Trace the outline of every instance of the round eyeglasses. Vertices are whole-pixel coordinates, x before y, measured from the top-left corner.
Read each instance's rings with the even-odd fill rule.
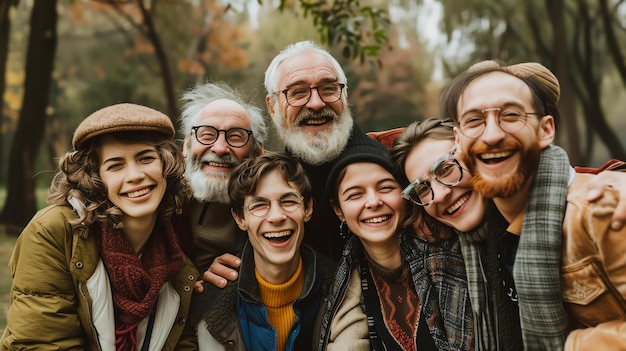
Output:
[[[333,82],[317,85],[319,86],[312,87],[305,85],[301,85],[293,86],[280,92],[284,94],[289,105],[293,107],[300,107],[306,105],[309,101],[311,97],[312,91],[314,89],[316,90],[321,100],[326,103],[333,103],[337,101],[341,98],[342,91],[345,86],[345,84]]]
[[[212,126],[204,125],[193,126],[192,129],[198,142],[204,145],[213,145],[219,138],[220,133],[224,132],[226,143],[230,146],[236,148],[240,148],[246,145],[249,141],[253,133],[249,130],[242,128],[218,129]]]
[[[288,193],[275,200],[270,200],[265,198],[259,197],[253,198],[244,208],[248,210],[251,214],[257,217],[264,217],[268,215],[271,207],[272,201],[277,201],[281,209],[286,212],[293,212],[302,207],[304,197],[300,195],[293,193]]]
[[[402,191],[401,196],[405,199],[410,201],[419,206],[429,206],[434,200],[434,192],[431,185],[430,179],[434,179],[441,184],[449,187],[457,185],[462,180],[463,174],[463,168],[452,154],[448,154],[434,163],[427,177],[430,180],[422,180],[418,179],[412,182]]]
[[[501,108],[497,107],[493,108],[488,108],[478,111],[471,111],[462,116],[459,121],[459,129],[464,135],[470,138],[477,138],[483,134],[485,130],[487,121],[487,113],[491,111],[495,111],[497,124],[504,132],[511,133],[515,133],[521,130],[526,124],[528,119],[528,115],[541,115],[538,113],[524,111],[521,107],[515,106],[508,106]]]

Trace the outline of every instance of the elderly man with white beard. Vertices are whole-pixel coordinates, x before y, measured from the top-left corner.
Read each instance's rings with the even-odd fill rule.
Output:
[[[325,256],[338,262],[346,239],[339,234],[340,222],[324,196],[324,190],[330,170],[347,145],[367,145],[385,149],[381,143],[362,132],[354,122],[347,100],[347,79],[345,73],[335,58],[312,41],[304,41],[286,46],[271,62],[265,72],[266,104],[279,136],[283,142],[287,153],[296,157],[302,164],[312,184],[313,194],[313,216],[306,224],[304,242]],[[238,275],[235,269],[239,266],[239,258],[229,253],[217,258],[203,276],[204,280],[220,287],[226,286],[228,280],[235,281]]]
[[[320,252],[337,262],[341,256],[345,240],[339,233],[340,222],[330,207],[328,199],[324,197],[324,188],[331,168],[348,145],[370,145],[385,150],[384,146],[361,131],[354,121],[347,100],[347,78],[342,68],[335,58],[312,41],[302,41],[288,46],[273,59],[265,72],[266,104],[279,135],[285,145],[286,151],[300,160],[312,183],[314,198],[313,216],[307,224],[305,242]]]
[[[230,204],[227,187],[230,176],[234,168],[247,158],[255,157],[263,153],[267,129],[260,109],[244,101],[240,93],[223,83],[205,83],[192,88],[181,97],[184,105],[181,117],[181,132],[184,136],[183,152],[186,160],[185,175],[193,191],[193,198],[184,213],[184,220],[191,222],[192,241],[191,256],[196,266],[200,271],[204,271],[216,257],[225,253],[238,254],[246,238],[245,233],[240,231],[231,215]]]

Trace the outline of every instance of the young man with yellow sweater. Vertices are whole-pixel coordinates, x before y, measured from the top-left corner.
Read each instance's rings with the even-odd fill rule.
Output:
[[[248,239],[240,256],[242,261],[238,281],[232,282],[223,290],[206,283],[203,294],[194,296],[190,316],[192,324],[196,325],[200,350],[286,350],[313,350],[317,344],[319,327],[318,322],[325,306],[326,289],[333,277],[334,264],[324,259],[308,246],[302,243],[304,236],[304,224],[310,219],[312,212],[312,194],[310,182],[298,161],[290,156],[279,153],[267,153],[257,158],[247,160],[234,171],[230,179],[228,188],[232,207],[232,214],[238,226],[248,234]]]

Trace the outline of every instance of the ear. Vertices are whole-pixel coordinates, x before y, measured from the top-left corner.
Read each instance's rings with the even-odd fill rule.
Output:
[[[266,103],[268,111],[268,114],[269,112],[270,116],[273,116],[275,112],[274,109],[274,105],[272,102],[272,98],[273,96],[271,94],[266,96]]]
[[[184,139],[183,142],[183,150],[182,152],[184,157],[186,158],[189,151],[188,148],[188,144],[190,136],[191,135],[187,134]]]
[[[341,222],[345,221],[345,218],[341,209],[334,201],[330,200],[330,203],[336,215],[339,219]]]
[[[258,155],[263,155],[265,152],[264,145],[263,143],[259,143],[258,151]]]
[[[313,211],[313,201],[311,197],[308,202],[305,205],[304,218],[304,222],[308,222],[311,219]]]
[[[245,218],[240,217],[235,213],[234,209],[231,209],[231,213],[235,221],[240,229],[244,231],[247,231],[247,224],[245,220]]]
[[[553,143],[555,136],[556,131],[554,119],[552,115],[547,115],[541,118],[538,132],[538,136],[539,144],[542,149],[548,146]]]

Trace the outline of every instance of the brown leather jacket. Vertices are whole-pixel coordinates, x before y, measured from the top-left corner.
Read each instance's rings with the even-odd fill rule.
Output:
[[[594,176],[587,174],[576,174],[568,191],[566,212],[563,229],[563,244],[561,274],[562,296],[572,324],[575,329],[567,338],[565,350],[626,350],[626,227],[617,232],[610,229],[611,218],[617,204],[618,192],[608,188],[601,200],[591,203],[586,201],[587,186]]]

